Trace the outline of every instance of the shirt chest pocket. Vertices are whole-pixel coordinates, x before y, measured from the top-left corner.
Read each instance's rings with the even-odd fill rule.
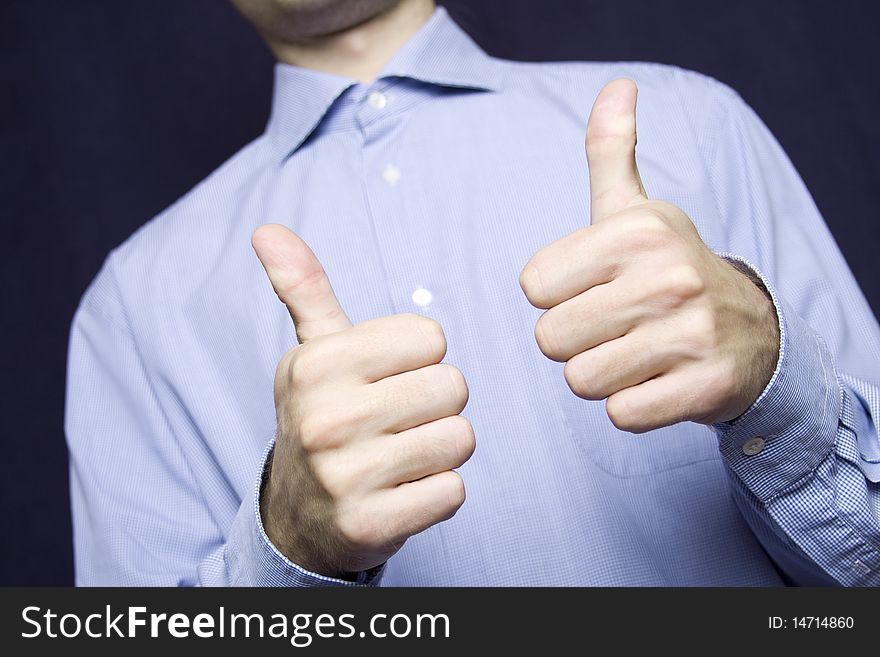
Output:
[[[560,408],[566,427],[584,455],[595,465],[609,474],[620,477],[633,477],[647,475],[710,460],[720,459],[716,437],[708,427],[692,423],[684,423],[638,435],[618,430],[606,416],[604,402],[590,402],[578,398],[566,388],[558,392]]]

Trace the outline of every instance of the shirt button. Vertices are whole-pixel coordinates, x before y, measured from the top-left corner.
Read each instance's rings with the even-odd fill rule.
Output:
[[[387,96],[381,92],[377,91],[374,91],[369,94],[367,99],[370,106],[376,109],[383,109],[387,104]]]
[[[758,437],[748,440],[742,447],[742,452],[748,456],[753,456],[758,454],[765,448],[765,439]]]
[[[391,164],[387,164],[382,173],[382,176],[386,183],[394,187],[399,181],[401,177],[401,173],[399,169],[395,166]]]
[[[425,288],[419,287],[413,291],[411,298],[414,304],[419,307],[424,308],[430,305],[433,299],[433,296],[431,292]]]

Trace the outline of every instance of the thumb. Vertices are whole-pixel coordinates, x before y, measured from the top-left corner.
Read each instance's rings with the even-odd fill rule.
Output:
[[[268,224],[257,228],[252,237],[252,245],[271,282],[276,294],[287,307],[293,321],[299,342],[302,343],[319,336],[340,331],[352,326],[336,297],[325,271],[312,251],[301,238],[285,227],[278,224]]]
[[[638,88],[632,80],[621,78],[606,84],[600,92],[593,106],[588,122],[586,133],[586,149],[590,179],[592,224],[622,210],[635,201],[647,199],[638,171],[635,152],[637,139],[636,128],[636,107]]]

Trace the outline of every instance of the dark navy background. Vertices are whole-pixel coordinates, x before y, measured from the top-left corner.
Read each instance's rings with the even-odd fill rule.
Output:
[[[66,456],[62,428],[67,331],[78,300],[109,250],[180,196],[264,128],[271,94],[272,59],[256,35],[223,0],[153,0],[146,2],[107,0],[4,0],[0,6],[0,289],[0,438],[2,442],[0,584],[39,585],[72,583],[72,565]],[[528,60],[647,60],[675,64],[710,74],[737,89],[776,134],[806,181],[875,311],[880,310],[877,191],[880,186],[880,90],[876,69],[880,56],[876,30],[878,9],[872,1],[737,0],[447,0],[448,11],[490,54]]]

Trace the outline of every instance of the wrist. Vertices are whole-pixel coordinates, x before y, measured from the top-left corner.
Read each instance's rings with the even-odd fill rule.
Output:
[[[746,412],[760,396],[771,380],[778,364],[780,351],[780,320],[771,293],[758,274],[748,265],[742,261],[726,256],[721,257],[734,270],[737,281],[744,297],[744,320],[742,324],[743,344],[741,358],[744,365],[740,368],[743,383],[741,397],[735,411],[726,422],[732,422]]]
[[[308,468],[305,457],[293,460],[294,466],[290,468],[280,461],[283,457],[281,447],[277,445],[269,455],[260,491],[259,504],[260,516],[267,538],[288,560],[311,572],[324,576],[341,579],[349,579],[349,574],[339,567],[331,555],[340,553],[332,537],[326,535],[321,519],[332,515],[332,503],[310,476],[296,476],[296,471]],[[290,485],[291,480],[297,482],[295,486]]]

